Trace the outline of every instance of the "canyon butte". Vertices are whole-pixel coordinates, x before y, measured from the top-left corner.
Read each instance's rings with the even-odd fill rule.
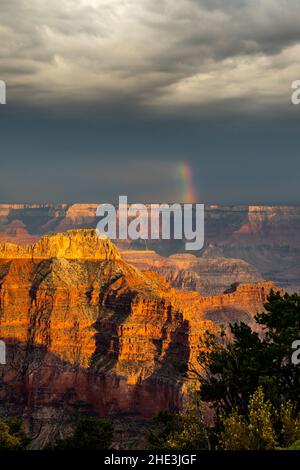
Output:
[[[214,294],[214,279],[210,279],[208,285],[201,278],[202,266],[194,267],[199,262],[193,256],[185,255],[165,260],[159,257],[157,265],[165,269],[151,269],[153,259],[149,265],[147,257],[128,249],[121,252],[109,239],[100,239],[94,229],[74,229],[43,236],[29,244],[0,243],[0,337],[7,344],[7,364],[0,366],[0,414],[14,414],[25,417],[31,435],[38,434],[37,446],[42,447],[50,440],[63,435],[74,415],[83,412],[135,421],[151,419],[160,410],[179,410],[188,391],[198,385],[190,370],[199,367],[197,360],[201,338],[206,330],[215,330],[217,325],[242,320],[253,325],[254,315],[261,310],[274,283],[263,281],[259,274],[245,263],[246,277],[254,282],[237,283],[224,290],[238,261],[227,261],[227,277],[224,285],[217,275],[217,286]],[[183,273],[192,267],[197,271],[196,283],[189,284],[185,290],[174,287],[174,265]],[[214,265],[215,260],[207,258],[206,265]],[[170,283],[162,274],[169,274]],[[205,296],[200,290],[206,288]]]

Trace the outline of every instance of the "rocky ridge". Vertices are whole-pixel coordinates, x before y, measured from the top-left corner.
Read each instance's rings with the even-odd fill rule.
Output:
[[[173,287],[180,289],[198,291],[203,296],[210,296],[224,293],[232,284],[251,283],[263,282],[264,280],[255,267],[244,261],[239,259],[225,258],[220,257],[212,258],[200,258],[190,254],[179,254],[166,257],[161,256],[150,250],[121,250],[122,257],[128,262],[143,271],[152,270],[159,273],[168,280]]]
[[[29,245],[18,245],[11,243],[4,243],[0,244],[0,259],[44,259],[55,258],[74,259],[97,260],[115,260],[120,259],[120,255],[116,247],[107,239],[100,239],[95,230],[91,229],[80,230],[71,230],[67,232],[44,236],[36,243]]]

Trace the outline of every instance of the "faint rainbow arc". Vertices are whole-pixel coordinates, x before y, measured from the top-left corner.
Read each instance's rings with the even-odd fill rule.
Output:
[[[191,166],[185,162],[179,163],[177,168],[178,170],[178,174],[180,182],[180,190],[182,201],[180,202],[187,203],[195,203],[199,202],[198,199],[197,191],[196,191],[193,179],[193,172]]]

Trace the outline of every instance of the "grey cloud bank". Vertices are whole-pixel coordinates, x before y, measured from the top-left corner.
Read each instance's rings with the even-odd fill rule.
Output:
[[[114,201],[119,194],[128,194],[131,202],[162,202],[181,201],[182,190],[175,171],[183,161],[190,165],[200,202],[270,204],[300,203],[299,184],[300,165],[299,154],[299,130],[300,106],[291,105],[292,82],[300,79],[300,0],[51,0],[2,0],[0,16],[0,78],[7,84],[7,105],[0,107],[0,202],[44,201],[67,202]]]
[[[41,104],[72,102],[97,102],[112,106],[119,101],[130,109],[130,104],[151,112],[173,112],[182,108],[201,106],[230,99],[237,100],[237,106],[283,104],[287,102],[287,84],[296,79],[299,72],[300,40],[300,5],[298,0],[230,0],[226,1],[158,0],[53,0],[49,2],[45,0],[3,0],[1,7],[0,50],[0,67],[2,78],[9,84],[11,96],[14,101]]]

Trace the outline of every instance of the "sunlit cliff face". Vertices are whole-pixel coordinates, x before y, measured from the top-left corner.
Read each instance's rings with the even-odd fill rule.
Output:
[[[1,403],[5,403],[6,410],[13,407],[21,415],[30,408],[31,419],[42,419],[49,427],[66,408],[78,412],[79,407],[87,407],[100,415],[111,413],[123,413],[144,418],[152,417],[157,411],[180,408],[183,395],[192,384],[183,373],[189,366],[200,367],[197,361],[201,336],[207,329],[215,331],[217,324],[242,319],[252,325],[254,315],[261,310],[273,284],[266,282],[240,285],[223,294],[203,298],[197,292],[176,290],[158,273],[143,272],[122,259],[114,246],[110,242],[99,240],[96,246],[92,231],[78,230],[46,237],[32,247],[32,258],[27,257],[27,247],[19,252],[17,245],[10,245],[10,259],[5,258],[6,245],[0,245],[0,336],[7,345],[7,364],[1,371],[1,376],[8,386],[1,389]],[[14,376],[14,388],[8,387]],[[94,250],[94,259],[89,258]],[[43,407],[43,418],[39,413]]]
[[[63,234],[58,234],[50,236],[44,236],[36,244],[20,246],[9,243],[0,244],[0,258],[5,259],[48,259],[53,258],[93,260],[103,261],[106,260],[116,260],[120,259],[120,254],[114,245],[106,238],[100,240],[95,230],[91,229],[84,230],[72,230]]]

